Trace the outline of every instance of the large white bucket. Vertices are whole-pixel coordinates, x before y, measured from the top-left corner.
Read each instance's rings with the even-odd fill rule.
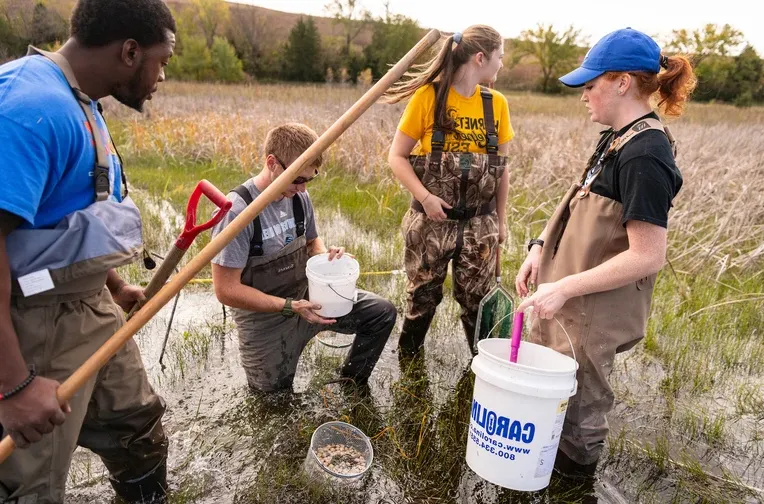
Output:
[[[549,485],[569,399],[577,390],[576,371],[578,366],[575,360],[546,347],[522,341],[516,364],[510,362],[510,339],[484,339],[478,343],[478,355],[473,359],[471,369],[476,373],[466,454],[466,461],[473,471],[487,481],[506,488],[522,491],[537,491]]]
[[[328,260],[328,254],[320,254],[310,258],[307,262],[306,275],[308,279],[309,295],[309,300],[323,307],[315,313],[326,318],[340,317],[350,313],[357,298],[356,282],[360,274],[360,266],[356,259],[344,254],[340,259]]]

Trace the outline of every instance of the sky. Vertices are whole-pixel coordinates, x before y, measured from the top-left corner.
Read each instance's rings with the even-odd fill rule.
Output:
[[[607,33],[621,28],[630,27],[654,36],[661,46],[670,37],[672,30],[682,28],[693,30],[710,23],[721,25],[728,24],[743,33],[744,37],[760,54],[764,56],[764,29],[760,28],[764,7],[759,0],[706,0],[664,0],[660,1],[638,0],[591,0],[585,1],[543,0],[519,2],[508,0],[479,1],[439,0],[390,0],[391,12],[405,15],[418,21],[420,26],[450,32],[459,31],[473,24],[487,24],[495,28],[506,38],[516,38],[523,30],[535,27],[538,23],[551,24],[560,29],[570,26],[580,29],[591,45]],[[248,3],[272,9],[321,16],[326,14],[325,6],[331,0],[234,0],[240,3]],[[384,0],[357,0],[360,4],[379,17],[384,13]]]

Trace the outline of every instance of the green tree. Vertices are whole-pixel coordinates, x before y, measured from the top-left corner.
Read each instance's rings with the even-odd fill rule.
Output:
[[[701,62],[694,68],[698,82],[693,98],[700,101],[718,100],[725,101],[730,101],[734,98],[729,94],[729,89],[728,82],[735,68],[734,60],[731,58],[712,55],[703,58]]]
[[[211,65],[215,80],[228,83],[241,82],[244,78],[244,74],[241,60],[237,56],[234,47],[229,43],[227,39],[220,37],[215,37],[210,51],[211,57]]]
[[[284,48],[283,73],[285,78],[289,80],[312,82],[318,82],[324,80],[324,69],[322,61],[321,39],[312,17],[308,17],[306,21],[301,17],[290,32],[288,41]]]
[[[666,46],[667,50],[689,55],[694,66],[698,65],[705,59],[712,56],[719,56],[724,57],[728,56],[743,43],[743,33],[726,24],[721,27],[714,24],[707,24],[704,28],[689,32],[685,29],[673,30],[672,38]]]
[[[759,57],[754,48],[749,45],[738,55],[734,59],[734,69],[729,78],[727,83],[726,94],[736,106],[749,106],[758,101],[764,100],[764,61]]]
[[[194,13],[194,17],[198,26],[205,38],[208,48],[212,48],[215,36],[224,33],[225,27],[230,18],[230,13],[229,8],[225,0],[190,0],[191,7]]]
[[[686,30],[675,30],[671,41],[665,45],[667,50],[688,55],[692,61],[698,80],[698,85],[693,97],[699,101],[718,100],[743,105],[748,105],[761,99],[761,59],[752,47],[748,46],[737,55],[733,56],[744,42],[744,34],[728,25],[720,26],[708,23],[704,28],[690,32]]]
[[[540,83],[541,90],[546,93],[559,89],[556,78],[566,73],[575,67],[584,51],[583,47],[586,43],[582,36],[580,31],[571,26],[564,32],[558,32],[550,25],[539,24],[535,29],[523,31],[513,51],[513,64],[517,64],[524,56],[533,56],[537,60],[542,72]]]
[[[371,15],[367,10],[363,8],[357,0],[333,0],[324,7],[335,19],[335,23],[341,24],[343,28],[345,41],[344,50],[345,57],[349,57],[351,53],[351,45],[365,27],[373,21]]]
[[[167,70],[168,77],[184,80],[195,80],[200,81],[209,80],[214,77],[214,73],[212,69],[212,58],[210,50],[207,46],[205,37],[198,35],[192,35],[184,41],[182,53],[178,54],[170,60]]]
[[[274,28],[268,25],[264,17],[259,11],[248,6],[231,6],[231,19],[228,24],[227,37],[235,49],[238,56],[242,62],[244,71],[259,78],[277,76],[279,69],[278,63],[272,57],[273,53],[281,49],[280,45],[274,42]]]
[[[420,37],[420,28],[416,21],[405,16],[389,14],[389,4],[386,4],[386,12],[385,17],[375,21],[373,28],[372,42],[365,49],[366,63],[372,71],[375,78],[380,78],[387,72],[390,66],[399,60],[417,43]]]

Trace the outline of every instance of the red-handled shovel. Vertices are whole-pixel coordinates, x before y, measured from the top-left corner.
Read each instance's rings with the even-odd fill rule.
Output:
[[[186,214],[186,220],[184,230],[177,239],[171,249],[165,257],[161,265],[144,291],[146,298],[144,302],[136,303],[128,315],[128,320],[150,299],[162,288],[197,236],[204,231],[219,223],[232,206],[232,202],[228,200],[224,194],[208,181],[203,179],[197,185],[189,199]],[[196,226],[196,220],[198,205],[202,195],[206,197],[220,209],[208,222]]]

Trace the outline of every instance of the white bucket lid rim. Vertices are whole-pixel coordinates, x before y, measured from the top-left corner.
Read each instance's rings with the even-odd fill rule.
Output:
[[[558,355],[567,359],[573,362],[573,369],[555,369],[543,368],[516,363],[511,362],[508,357],[504,358],[499,356],[488,350],[480,347],[482,342],[489,340],[481,340],[478,344],[479,353],[489,360],[497,364],[510,368],[514,368],[528,373],[537,374],[563,376],[576,373],[578,368],[578,364],[573,358],[543,346],[528,342],[522,342],[521,347],[526,344],[534,345],[545,349],[553,351]]]
[[[310,280],[327,285],[331,282],[342,281],[350,281],[357,280],[360,276],[360,265],[356,259],[347,255],[333,261],[341,261],[344,267],[344,271],[326,273],[315,271],[316,264],[331,264],[328,260],[328,254],[324,253],[309,258],[306,265],[306,275]]]

